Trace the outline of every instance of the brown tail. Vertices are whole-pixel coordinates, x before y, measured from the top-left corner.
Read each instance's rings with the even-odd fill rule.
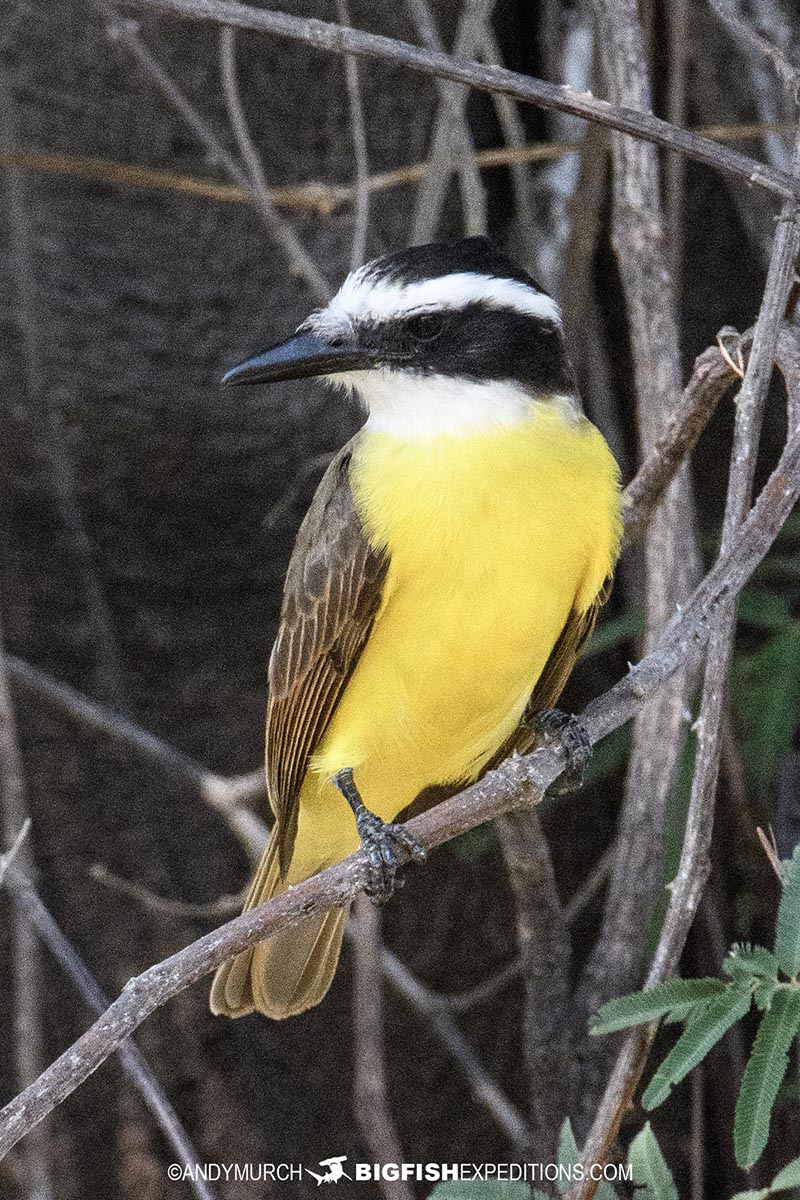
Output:
[[[338,909],[310,918],[238,955],[218,969],[212,984],[210,1004],[213,1014],[239,1017],[257,1011],[276,1020],[298,1014],[318,1004],[325,996],[330,986],[337,966],[348,909]],[[277,841],[273,836],[265,850],[244,909],[246,911],[284,891],[287,885],[281,878],[278,866]]]

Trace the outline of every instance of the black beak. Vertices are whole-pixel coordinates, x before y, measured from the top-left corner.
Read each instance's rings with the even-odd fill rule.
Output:
[[[363,369],[376,365],[377,360],[374,353],[346,343],[332,344],[316,334],[303,332],[235,366],[224,375],[222,382],[224,386],[267,383]]]

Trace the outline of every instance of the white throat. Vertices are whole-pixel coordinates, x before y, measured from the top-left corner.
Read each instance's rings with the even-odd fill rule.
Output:
[[[400,438],[423,440],[446,434],[454,435],[520,425],[529,417],[535,398],[521,386],[511,382],[480,382],[440,375],[428,375],[388,369],[374,369],[329,377],[329,381],[356,390],[365,403],[369,414],[366,427],[371,431],[390,433]]]

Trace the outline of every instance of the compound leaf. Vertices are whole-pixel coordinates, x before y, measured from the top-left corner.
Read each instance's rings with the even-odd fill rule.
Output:
[[[617,998],[604,1004],[590,1020],[590,1033],[594,1035],[605,1034],[666,1016],[673,1021],[683,1019],[699,1006],[703,1006],[726,991],[726,986],[721,980],[709,979],[672,980],[644,991]]]
[[[795,850],[792,858],[783,864],[783,890],[777,918],[775,952],[780,967],[790,978],[800,974],[800,845]]]
[[[735,1110],[734,1145],[737,1164],[745,1169],[751,1166],[760,1158],[767,1143],[772,1110],[788,1067],[788,1053],[794,1038],[800,1029],[800,992],[784,987],[775,992],[771,1006],[761,1019],[751,1055],[746,1066]]]
[[[648,1121],[631,1143],[628,1154],[628,1163],[632,1169],[636,1195],[644,1200],[679,1200],[677,1188],[654,1133]]]
[[[657,1070],[644,1094],[642,1102],[645,1108],[649,1110],[661,1104],[668,1096],[673,1086],[679,1082],[693,1069],[732,1026],[748,1012],[751,1002],[750,993],[730,988],[706,1004],[704,1008],[693,1015],[678,1041]]]

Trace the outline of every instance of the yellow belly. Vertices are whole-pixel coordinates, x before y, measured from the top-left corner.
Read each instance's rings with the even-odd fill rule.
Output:
[[[415,441],[364,431],[354,451],[351,476],[357,511],[373,545],[386,547],[390,557],[382,604],[367,643],[311,765],[301,793],[298,832],[290,879],[297,880],[349,854],[359,843],[351,813],[329,780],[342,767],[351,766],[364,803],[385,820],[393,819],[425,786],[473,780],[518,724],[529,697],[572,608],[587,609],[614,565],[620,534],[618,472],[603,437],[587,420],[568,417],[556,403],[541,403],[523,426]]]

